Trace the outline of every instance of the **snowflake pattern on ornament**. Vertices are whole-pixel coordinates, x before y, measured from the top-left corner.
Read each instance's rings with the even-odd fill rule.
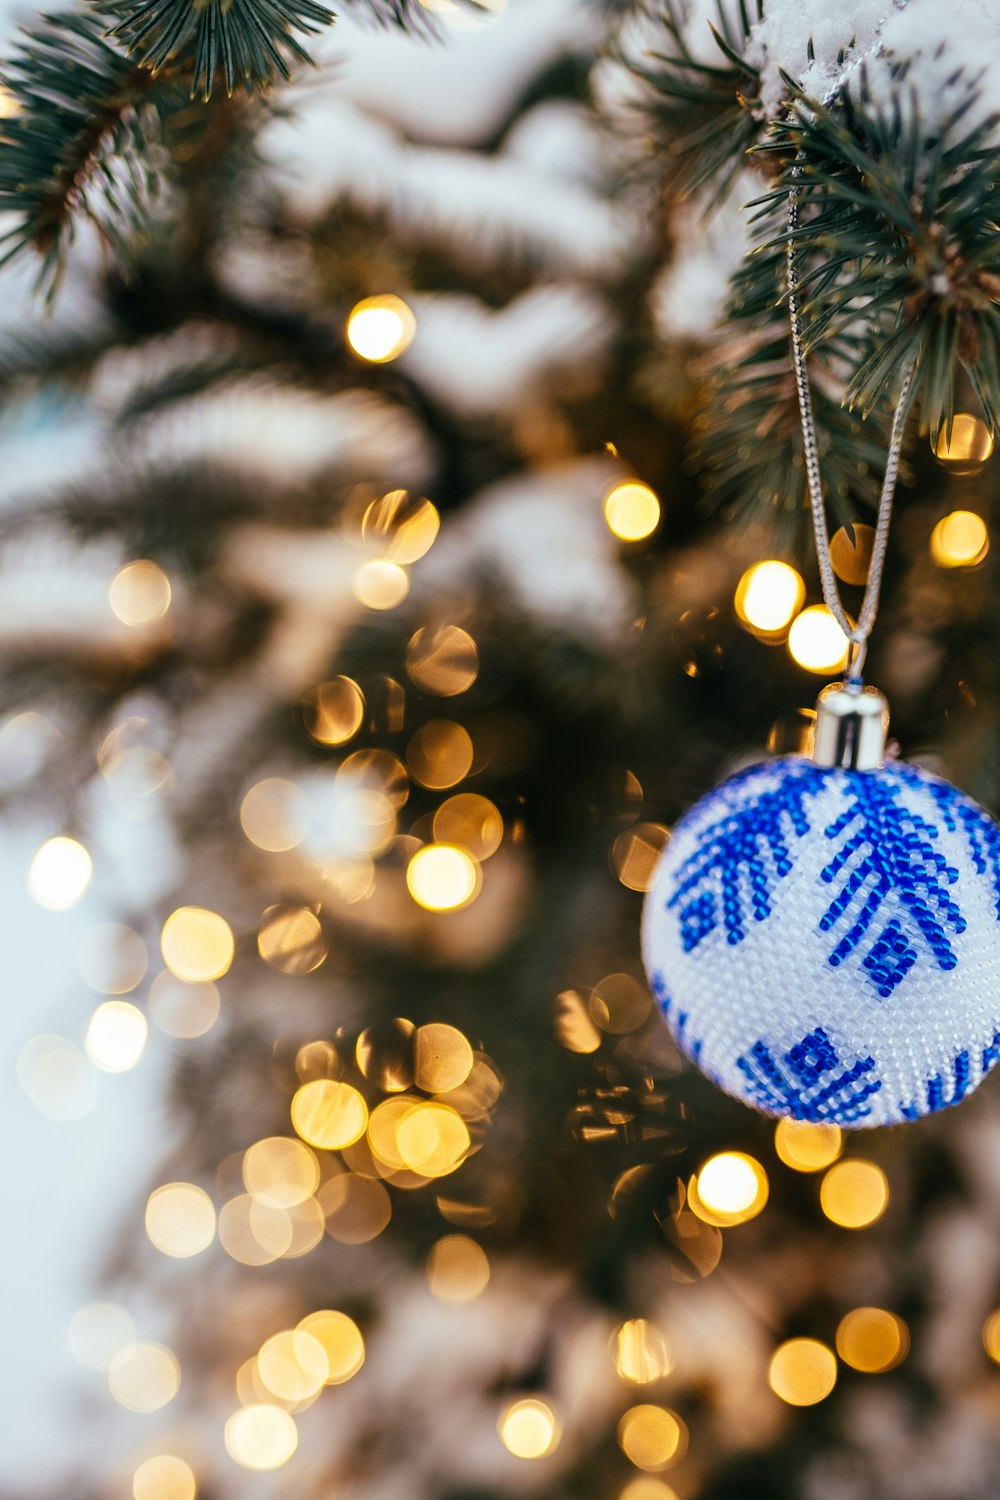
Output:
[[[679,823],[666,847],[646,905],[644,944],[653,992],[684,1053],[716,1083],[767,1113],[849,1126],[912,1119],[960,1102],[1000,1057],[1000,827],[968,797],[919,768],[895,762],[878,772],[830,771],[798,756],[743,770],[709,795]]]

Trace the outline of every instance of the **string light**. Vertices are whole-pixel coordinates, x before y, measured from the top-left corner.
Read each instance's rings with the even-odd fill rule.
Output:
[[[362,540],[378,544],[384,558],[397,564],[411,565],[427,554],[436,539],[440,528],[440,517],[434,505],[426,499],[413,497],[405,490],[396,489],[387,493],[367,506],[361,522]]]
[[[836,1348],[841,1360],[856,1370],[866,1373],[882,1373],[897,1367],[906,1356],[909,1346],[909,1336],[906,1324],[892,1312],[874,1307],[860,1307],[849,1312],[840,1322],[836,1336]]]
[[[112,578],[108,590],[108,600],[113,613],[120,622],[132,628],[147,626],[157,622],[165,616],[171,604],[172,592],[169,580],[158,564],[148,560],[136,560],[121,567]]]
[[[882,1169],[873,1162],[857,1158],[851,1158],[836,1163],[829,1168],[820,1185],[820,1200],[823,1213],[834,1223],[844,1228],[857,1229],[866,1227],[877,1220],[884,1212],[889,1200],[888,1182]]]
[[[225,1423],[224,1438],[227,1454],[240,1466],[251,1470],[266,1471],[280,1468],[291,1459],[298,1446],[298,1431],[293,1417],[281,1408],[270,1404],[257,1404],[244,1407],[233,1413]]]
[[[867,581],[875,539],[875,529],[869,525],[857,523],[852,526],[853,537],[844,526],[839,528],[831,539],[830,548],[831,565],[839,578],[850,585],[864,586]]]
[[[269,1137],[254,1143],[244,1154],[242,1162],[242,1177],[248,1193],[259,1202],[271,1208],[288,1209],[304,1202],[316,1191],[320,1182],[320,1167],[314,1152],[300,1141],[291,1137]]]
[[[120,1405],[132,1411],[146,1413],[157,1411],[174,1399],[180,1386],[180,1367],[172,1351],[160,1344],[145,1342],[128,1346],[115,1355],[108,1368],[108,1383],[111,1394]]]
[[[745,1222],[760,1213],[767,1201],[769,1189],[767,1176],[762,1166],[753,1157],[741,1152],[728,1151],[712,1156],[691,1180],[687,1199],[692,1212],[707,1223],[719,1227],[730,1227]]]
[[[79,945],[77,959],[80,974],[90,987],[105,994],[118,995],[129,993],[137,987],[146,973],[148,962],[146,946],[139,934],[128,927],[117,923],[100,923],[89,929]]]
[[[847,661],[848,641],[837,621],[826,605],[813,605],[802,611],[793,621],[788,634],[788,650],[794,661],[804,669],[821,675],[843,669]]]
[[[836,1356],[827,1345],[809,1338],[794,1338],[780,1345],[773,1354],[769,1368],[769,1384],[777,1396],[788,1404],[796,1406],[811,1406],[823,1400],[833,1391],[837,1377]]]
[[[463,1234],[445,1235],[435,1242],[427,1256],[425,1267],[429,1287],[434,1296],[443,1301],[458,1304],[470,1302],[482,1294],[490,1280],[490,1264],[486,1253],[476,1241]]]
[[[673,1412],[661,1406],[650,1404],[639,1404],[626,1411],[619,1422],[617,1432],[619,1444],[628,1459],[640,1469],[655,1472],[670,1468],[683,1457],[687,1444],[687,1431],[681,1419]]]
[[[453,697],[467,691],[477,679],[479,668],[478,649],[472,636],[460,626],[448,624],[418,629],[407,644],[406,671],[412,683],[423,691],[442,697]]]
[[[165,969],[154,980],[149,991],[149,1010],[154,1023],[167,1035],[180,1039],[194,1039],[207,1033],[214,1025],[220,1015],[221,999],[218,987],[210,981],[191,983],[180,980]]]
[[[616,1371],[621,1378],[633,1384],[647,1384],[663,1378],[673,1367],[665,1337],[657,1325],[645,1319],[637,1318],[624,1322],[613,1337],[612,1350]]]
[[[469,904],[478,893],[481,882],[481,873],[478,865],[466,851],[456,846],[436,843],[423,846],[411,858],[407,866],[406,879],[407,887],[414,901],[428,911],[437,912],[455,911]]]
[[[162,1454],[149,1458],[138,1466],[133,1475],[132,1488],[133,1500],[196,1500],[197,1485],[194,1473],[187,1463],[176,1455]]]
[[[995,1363],[1000,1364],[1000,1308],[990,1314],[984,1322],[982,1333],[983,1345],[988,1355]]]
[[[328,1150],[343,1148],[363,1136],[368,1124],[368,1110],[363,1096],[349,1084],[329,1079],[317,1079],[304,1084],[296,1091],[291,1104],[291,1119],[296,1132],[310,1145]]]
[[[308,1315],[297,1325],[299,1330],[305,1332],[321,1345],[327,1361],[326,1385],[331,1386],[344,1383],[352,1378],[361,1368],[365,1360],[365,1345],[361,1331],[353,1319],[340,1311],[322,1310]]]
[[[85,1050],[92,1063],[103,1071],[111,1073],[126,1072],[135,1066],[144,1051],[148,1035],[148,1024],[142,1011],[131,1003],[119,1000],[109,1000],[98,1006],[90,1017],[85,1038]]]
[[[410,306],[396,295],[384,294],[365,298],[354,306],[348,318],[346,332],[349,345],[360,358],[370,363],[386,363],[399,357],[412,344],[417,328],[416,318]]]
[[[800,608],[805,596],[805,586],[799,573],[784,561],[770,559],[754,564],[742,574],[735,593],[734,606],[740,622],[747,628],[765,638],[782,636]]]
[[[614,486],[608,494],[604,502],[604,517],[609,528],[616,537],[627,542],[643,540],[652,534],[659,523],[661,512],[660,503],[655,493],[649,486],[637,481],[625,481]]]
[[[161,952],[168,969],[176,978],[188,982],[200,982],[216,980],[228,972],[235,954],[235,941],[228,923],[218,914],[202,907],[184,906],[175,910],[164,923],[161,934]]]
[[[838,1125],[781,1119],[775,1129],[775,1151],[783,1163],[794,1170],[808,1173],[817,1171],[829,1165],[839,1157],[843,1149],[843,1133]]]
[[[363,725],[366,705],[364,695],[358,684],[349,677],[339,676],[319,684],[302,699],[302,707],[307,734],[318,744],[336,746],[346,743],[355,736]]]
[[[28,890],[38,905],[50,910],[60,911],[67,910],[78,904],[89,886],[92,874],[92,860],[86,848],[75,839],[64,836],[56,836],[45,841],[36,852],[29,867]]]
[[[514,1402],[501,1416],[498,1427],[502,1443],[514,1456],[525,1459],[540,1459],[554,1450],[558,1443],[559,1437],[556,1419],[552,1409],[543,1401],[531,1398]]]
[[[988,460],[992,453],[994,444],[992,435],[986,424],[976,414],[964,413],[955,413],[949,433],[947,426],[942,427],[932,445],[932,451],[952,472],[960,474],[972,473]]]
[[[981,516],[968,510],[955,510],[938,522],[931,533],[930,548],[932,559],[938,566],[949,569],[975,566],[985,558],[989,550],[989,536],[986,524]]]
[[[240,809],[240,821],[246,837],[257,847],[268,852],[286,852],[301,843],[307,829],[309,820],[309,802],[305,793],[294,783],[284,778],[269,777],[251,787],[244,797]]]
[[[354,597],[367,608],[380,611],[390,610],[398,606],[406,597],[409,591],[409,577],[403,568],[396,563],[379,559],[372,559],[360,565],[354,575],[351,586]]]
[[[145,1213],[145,1228],[150,1241],[162,1253],[174,1258],[189,1258],[203,1252],[215,1240],[216,1216],[214,1205],[206,1192],[195,1184],[175,1181],[154,1190],[148,1198]]]
[[[307,1401],[316,1396],[326,1383],[329,1375],[329,1363],[323,1344],[309,1331],[298,1328],[280,1332],[267,1339],[260,1349],[257,1358],[257,1368],[261,1382],[270,1396],[294,1404]]]

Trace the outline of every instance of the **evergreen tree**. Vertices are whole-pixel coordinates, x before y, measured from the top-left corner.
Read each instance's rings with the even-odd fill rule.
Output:
[[[141,1011],[174,1048],[171,1143],[114,1239],[104,1283],[117,1302],[153,1294],[170,1312],[181,1383],[123,1346],[91,1418],[108,1436],[108,1467],[73,1479],[81,1493],[166,1500],[198,1494],[480,1500],[532,1493],[564,1500],[993,1499],[1000,1465],[988,1317],[996,1300],[995,1087],[940,1118],[843,1140],[836,1128],[790,1132],[715,1090],[671,1040],[640,970],[641,897],[671,824],[729,768],[801,744],[807,710],[841,653],[787,638],[801,605],[819,606],[787,323],[788,194],[797,189],[803,316],[838,570],[850,589],[863,582],[893,407],[913,365],[905,476],[870,674],[890,695],[902,749],[997,806],[1000,622],[988,553],[992,435],[1000,398],[996,25],[985,3],[958,21],[929,0],[828,8],[801,0],[526,1],[520,6],[369,0],[353,9],[389,28],[380,48],[309,0],[121,1],[39,19],[7,53],[0,173],[9,282],[31,274],[40,299],[0,345],[11,456],[3,516],[8,578],[23,577],[1,655],[8,747],[48,724],[35,771],[4,794],[11,809],[59,806],[61,827],[118,875],[121,927],[93,941],[108,993],[87,1034],[94,1066],[120,1066]],[[735,1150],[750,1164],[757,1198],[714,1209],[697,1176],[709,1157]],[[771,1366],[775,1350],[800,1337],[824,1345],[813,1374]],[[784,610],[764,562],[785,561],[809,587]],[[35,872],[42,899],[73,876],[74,844]],[[854,1188],[824,1175],[841,1151],[863,1165]],[[135,1436],[113,1401],[162,1412]]]

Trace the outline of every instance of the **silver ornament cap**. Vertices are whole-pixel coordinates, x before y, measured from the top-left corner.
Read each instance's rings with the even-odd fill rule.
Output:
[[[877,689],[852,681],[829,684],[822,690],[817,701],[812,754],[813,761],[821,767],[857,770],[880,769],[884,763],[889,720],[888,700]]]

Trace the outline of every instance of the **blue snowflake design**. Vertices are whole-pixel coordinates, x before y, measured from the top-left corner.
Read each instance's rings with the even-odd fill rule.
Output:
[[[768,1044],[761,1039],[735,1060],[749,1098],[765,1113],[815,1123],[859,1124],[872,1113],[871,1099],[882,1089],[882,1081],[875,1075],[875,1059],[866,1057],[845,1068],[830,1037],[822,1027],[816,1027],[777,1059]],[[915,1120],[962,1102],[973,1082],[971,1053],[964,1049],[953,1058],[948,1077],[939,1073],[926,1080],[924,1100],[901,1101],[898,1107],[901,1118]],[[679,1047],[690,1060],[704,1069],[702,1042],[689,1035],[687,1012],[674,1009],[662,973],[651,974],[651,989],[664,1015],[671,1019]],[[982,1051],[980,1076],[985,1076],[1000,1059],[1000,1031]],[[716,1085],[723,1081],[709,1070],[705,1070]]]
[[[803,761],[787,771],[780,783],[704,828],[697,848],[681,866],[666,908],[677,913],[683,950],[690,953],[721,927],[728,945],[743,942],[750,922],[764,922],[771,913],[771,891],[792,870],[791,843],[812,832],[809,802],[825,788],[831,775],[840,776],[848,802],[842,814],[821,832],[836,850],[820,875],[835,893],[818,923],[821,933],[846,927],[827,955],[830,967],[839,967],[863,942],[868,944],[861,961],[865,977],[880,998],[888,998],[916,963],[922,946],[941,970],[953,969],[959,961],[951,940],[966,929],[966,920],[951,893],[959,872],[935,846],[940,830],[906,804],[907,788],[925,788],[933,797],[946,828],[963,832],[976,870],[992,874],[997,913],[1000,918],[1000,827],[947,783],[934,781],[907,767],[893,767],[893,773],[831,772]],[[878,917],[890,894],[895,893],[897,914],[879,926]],[[756,766],[725,783],[728,789],[760,771]]]

